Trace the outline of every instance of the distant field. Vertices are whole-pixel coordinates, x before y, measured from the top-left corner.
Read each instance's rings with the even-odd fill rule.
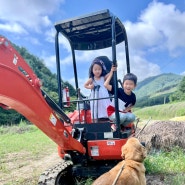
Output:
[[[185,114],[185,102],[179,102],[177,103],[169,104],[157,105],[149,107],[147,107],[140,109],[134,109],[133,111],[135,115],[141,119],[149,119],[151,116],[153,120],[163,120],[176,119],[174,118],[181,119],[178,117],[182,117],[182,121]],[[185,122],[185,119],[184,120]]]

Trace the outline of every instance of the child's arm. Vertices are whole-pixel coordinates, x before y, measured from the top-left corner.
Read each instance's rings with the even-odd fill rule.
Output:
[[[92,81],[93,83],[92,78],[91,79],[90,77],[84,85],[85,88],[89,89],[93,89],[94,87],[94,83],[93,85]]]
[[[108,74],[107,78],[104,79],[106,79],[104,83],[105,88],[109,91],[113,90],[112,89],[112,85],[110,85],[110,81],[113,75],[113,72],[117,70],[117,67],[113,66],[112,66],[111,70]]]
[[[108,77],[110,73],[110,72],[105,75],[104,79],[105,81]]]

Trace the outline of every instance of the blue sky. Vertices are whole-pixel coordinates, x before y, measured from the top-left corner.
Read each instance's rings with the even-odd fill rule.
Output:
[[[148,77],[158,75],[162,73],[172,73],[185,75],[185,4],[185,0],[158,0],[153,1],[145,0],[140,1],[106,0],[95,1],[79,0],[19,0],[17,1],[8,0],[1,1],[0,12],[0,34],[4,36],[17,45],[24,47],[32,54],[43,60],[46,65],[52,72],[56,72],[55,55],[55,48],[54,41],[55,31],[54,24],[59,21],[106,9],[108,9],[120,19],[125,26],[127,32],[130,56],[131,72],[135,73],[140,81]],[[78,65],[77,68],[79,75],[80,88],[83,89],[83,85],[88,77],[88,68],[95,57],[102,55],[107,55],[111,60],[110,49],[104,50],[83,52],[76,52]],[[61,51],[61,57],[62,69],[61,67],[62,78],[74,84],[73,74],[71,69],[72,61],[71,53],[69,45],[65,38],[60,37]],[[117,46],[118,70],[118,78],[122,79],[125,72],[125,57],[123,45]]]

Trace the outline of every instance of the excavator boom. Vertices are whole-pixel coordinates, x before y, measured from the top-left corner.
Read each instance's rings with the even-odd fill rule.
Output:
[[[0,99],[0,106],[6,109],[13,109],[15,110],[24,116],[41,130],[59,146],[64,152],[68,150],[73,150],[77,151],[81,153],[85,153],[85,150],[81,143],[72,137],[68,130],[64,127],[64,122],[70,122],[70,120],[65,114],[46,94],[41,88],[42,84],[40,80],[25,61],[6,38],[0,36]],[[56,111],[48,104],[48,100],[56,107]]]

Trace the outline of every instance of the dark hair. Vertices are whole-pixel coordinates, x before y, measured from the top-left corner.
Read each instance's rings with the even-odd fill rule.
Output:
[[[106,67],[103,61],[97,58],[95,58],[92,63],[89,69],[89,78],[94,78],[93,70],[92,70],[94,65],[96,64],[100,66],[101,66],[102,70],[101,76],[105,76],[107,73]]]
[[[124,76],[123,80],[123,84],[126,80],[130,80],[133,81],[136,86],[137,82],[137,76],[132,73],[128,73]]]

